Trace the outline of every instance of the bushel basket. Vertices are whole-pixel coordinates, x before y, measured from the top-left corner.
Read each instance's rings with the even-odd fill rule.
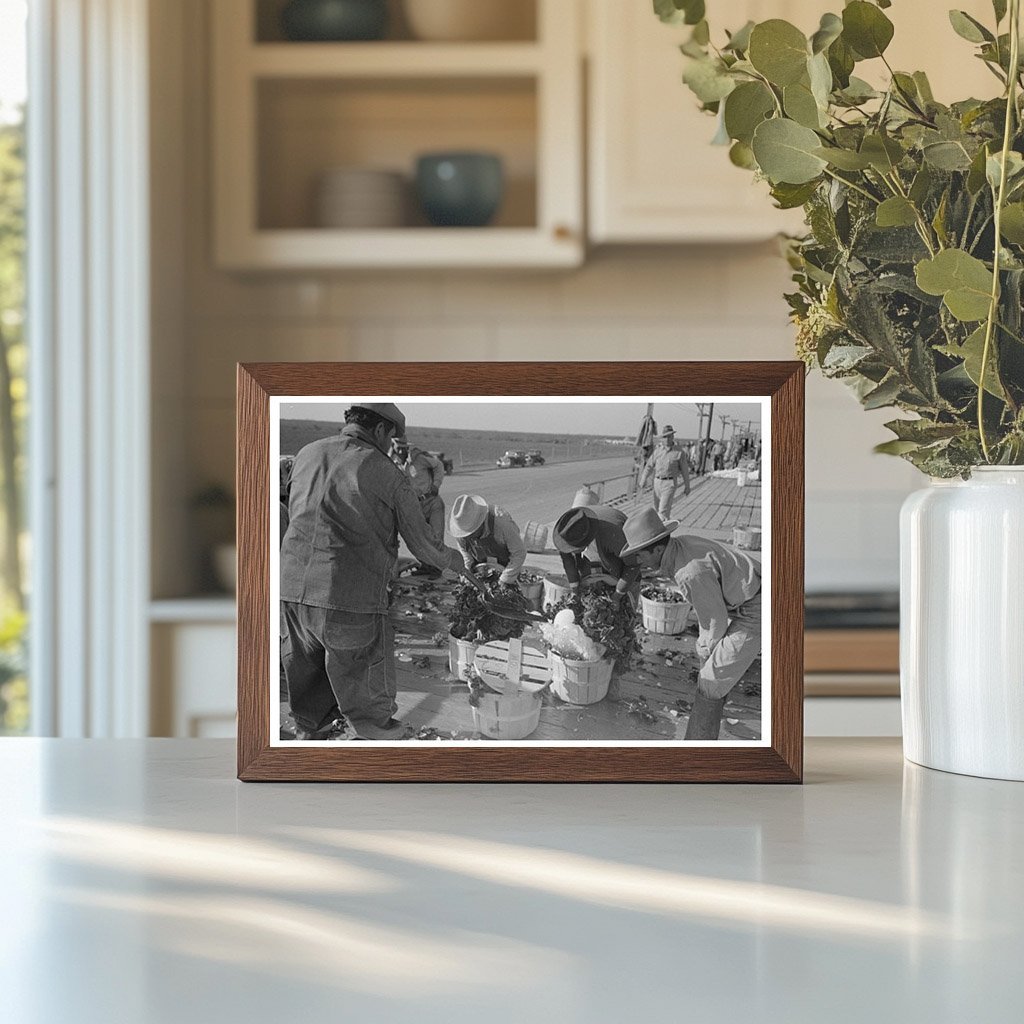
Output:
[[[604,699],[607,694],[611,680],[614,664],[613,660],[604,658],[590,661],[577,661],[565,658],[552,651],[550,655],[551,673],[551,689],[561,699],[567,703],[581,705],[594,704]]]

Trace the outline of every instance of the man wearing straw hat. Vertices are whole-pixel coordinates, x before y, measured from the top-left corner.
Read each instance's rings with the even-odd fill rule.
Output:
[[[393,403],[359,403],[346,411],[342,433],[307,445],[294,457],[289,496],[289,521],[280,552],[280,592],[287,635],[281,653],[297,740],[337,739],[350,734],[345,719],[362,739],[384,739],[395,735],[402,725],[392,717],[397,709],[393,630],[388,615],[388,591],[398,554],[398,535],[403,537],[413,555],[424,563],[465,574],[459,552],[432,543],[416,496],[403,472],[388,457],[392,438],[405,434],[405,417]]]
[[[708,539],[686,535],[671,537],[679,522],[664,522],[652,508],[631,515],[623,528],[627,543],[621,552],[622,558],[635,554],[641,566],[672,578],[693,607],[700,627],[696,650],[703,663],[697,679],[697,690],[685,738],[689,740],[718,740],[725,698],[761,652],[761,585],[759,565],[745,553]]]
[[[653,475],[654,479],[653,494],[653,505],[663,519],[669,519],[679,479],[683,481],[685,496],[690,494],[689,462],[686,453],[675,445],[675,436],[673,426],[666,425],[658,439],[659,443],[648,460],[640,476],[639,485],[641,489],[645,487],[649,478]]]
[[[621,557],[620,553],[626,544],[623,528],[627,518],[621,511],[599,504],[572,508],[560,517],[554,527],[553,542],[561,557],[564,571],[571,588],[576,590],[592,571],[592,564],[585,553],[589,546],[593,545],[602,569],[616,580],[616,600],[620,599],[624,593],[630,592],[636,595],[639,586],[640,568],[635,556]]]
[[[483,562],[501,567],[499,583],[510,584],[516,581],[525,561],[527,552],[518,526],[506,511],[490,505],[483,497],[476,495],[461,495],[454,501],[449,521],[449,530],[462,554],[465,568],[470,571]]]

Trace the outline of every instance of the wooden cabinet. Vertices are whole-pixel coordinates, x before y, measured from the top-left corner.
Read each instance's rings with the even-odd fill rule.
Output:
[[[586,0],[589,33],[588,76],[589,235],[593,243],[752,241],[803,228],[800,211],[776,211],[767,194],[767,187],[730,163],[726,148],[709,145],[716,129],[715,120],[701,113],[681,78],[684,62],[677,47],[688,35],[687,27],[661,25],[646,0]],[[973,47],[953,33],[944,7],[927,0],[902,0],[887,10],[897,29],[889,56],[894,67],[928,71],[937,97],[943,101],[996,94],[998,84],[973,56]],[[820,0],[708,0],[708,15],[714,37],[719,39],[724,28],[736,29],[751,19],[786,18],[810,35],[825,11],[843,7]],[[990,0],[969,0],[960,6],[987,24],[993,20]],[[880,61],[859,64],[857,74],[877,82],[887,75]]]
[[[754,182],[750,173],[730,164],[727,148],[710,145],[717,128],[714,119],[700,112],[693,97],[681,80],[684,61],[677,46],[687,38],[689,28],[660,24],[649,3],[618,0],[589,0],[588,118],[589,231],[592,242],[703,242],[764,240],[780,232],[800,229],[800,213],[775,211],[765,184]],[[798,19],[797,8],[821,9],[820,0],[732,0],[727,4],[708,4],[713,31],[720,35],[724,27],[738,28],[748,20],[777,16]]]
[[[258,0],[219,0],[212,5],[213,61],[214,246],[217,265],[232,269],[394,267],[574,266],[582,261],[584,241],[582,198],[582,78],[578,5],[564,0],[511,0],[536,5],[534,38],[492,42],[433,43],[403,37],[359,43],[295,43],[273,35],[275,4]],[[506,182],[505,197],[494,224],[480,228],[431,227],[418,212],[410,186],[419,154],[452,150],[494,152],[502,158]],[[398,172],[409,186],[408,214],[387,227],[336,228],[318,224],[314,195],[325,175],[340,168]]]

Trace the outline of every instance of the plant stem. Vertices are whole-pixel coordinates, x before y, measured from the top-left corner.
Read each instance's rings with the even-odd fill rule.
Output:
[[[827,168],[825,168],[824,173],[836,181],[850,188],[864,196],[877,206],[880,201],[879,199],[855,183],[839,176]]]
[[[1020,0],[1010,0],[1010,17],[1009,30],[1011,49],[1006,101],[1006,110],[999,183],[995,198],[993,271],[989,313],[987,318],[978,387],[978,421],[980,441],[986,462],[991,464],[992,458],[984,421],[984,402],[986,375],[991,352],[993,336],[998,314],[1001,264],[1002,216],[1006,195],[1008,157],[1011,147],[1016,110],[1016,94],[1018,83],[1020,48],[1019,32]]]

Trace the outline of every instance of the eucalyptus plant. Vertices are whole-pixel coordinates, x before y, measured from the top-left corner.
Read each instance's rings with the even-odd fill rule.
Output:
[[[808,232],[785,243],[797,291],[786,296],[797,331],[797,350],[808,366],[849,384],[867,410],[892,406],[912,415],[886,424],[896,437],[876,450],[903,457],[933,477],[967,476],[977,464],[1024,464],[1024,135],[1021,128],[1020,0],[995,0],[989,26],[958,10],[948,12],[952,29],[968,43],[996,81],[998,95],[944,104],[936,100],[924,72],[894,70],[885,56],[895,29],[885,12],[891,0],[851,0],[839,14],[825,13],[810,37],[784,19],[750,22],[713,43],[703,0],[654,0],[655,13],[666,23],[691,25],[683,79],[707,112],[718,118],[716,142],[728,145],[731,162],[767,180],[779,208],[803,207]],[[889,86],[877,90],[854,73],[865,61],[881,62]]]

